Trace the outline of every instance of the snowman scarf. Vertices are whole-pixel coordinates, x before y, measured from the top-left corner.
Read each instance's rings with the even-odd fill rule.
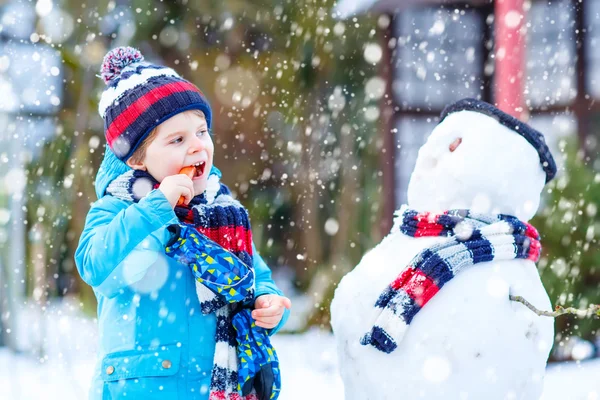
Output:
[[[216,342],[209,396],[209,400],[238,400],[277,399],[280,388],[280,380],[277,356],[265,329],[255,325],[250,313],[254,300],[254,279],[252,237],[248,213],[244,207],[232,197],[228,188],[219,181],[220,172],[214,167],[209,176],[206,192],[192,199],[188,206],[177,206],[174,211],[180,221],[179,225],[175,224],[167,227],[172,236],[165,250],[166,254],[191,269],[196,281],[196,290],[202,313],[206,315],[214,312],[217,320],[215,338]],[[137,202],[151,190],[158,188],[159,183],[145,171],[131,170],[118,177],[107,187],[107,193],[130,202]]]
[[[414,237],[437,236],[448,237],[444,241],[420,252],[397,278],[386,287],[375,304],[376,320],[371,330],[361,338],[361,344],[374,346],[379,351],[390,353],[396,349],[414,317],[444,285],[459,273],[471,265],[494,260],[527,259],[537,262],[540,256],[541,248],[538,231],[531,225],[509,215],[486,215],[473,213],[468,210],[450,210],[440,214],[422,213],[407,208],[400,216],[399,230],[406,235]]]

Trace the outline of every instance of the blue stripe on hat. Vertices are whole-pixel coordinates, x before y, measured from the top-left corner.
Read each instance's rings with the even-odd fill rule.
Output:
[[[127,112],[127,108],[136,102],[137,100],[153,90],[165,85],[177,82],[187,83],[187,81],[182,78],[173,76],[158,76],[149,78],[142,86],[136,88],[135,93],[126,90],[126,94],[116,102],[112,104],[107,108],[104,119],[105,123],[105,129],[107,129],[122,112]]]

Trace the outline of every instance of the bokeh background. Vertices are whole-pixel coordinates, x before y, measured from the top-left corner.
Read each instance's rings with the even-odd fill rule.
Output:
[[[522,0],[453,2],[373,0],[272,0],[252,1],[230,0],[88,0],[0,0],[0,346],[45,360],[57,316],[70,312],[94,322],[96,303],[91,289],[81,281],[72,258],[90,205],[95,200],[94,179],[104,151],[103,123],[96,110],[104,84],[97,74],[104,54],[113,47],[130,45],[140,49],[146,59],[172,67],[203,90],[213,106],[214,118],[215,165],[223,171],[224,181],[250,210],[257,247],[273,271],[278,283],[294,301],[294,312],[285,332],[298,335],[316,328],[329,331],[329,304],[338,281],[390,230],[394,210],[406,200],[406,188],[417,154],[445,105],[467,96],[494,102],[544,132],[561,169],[558,176],[547,188],[541,210],[533,222],[541,233],[544,252],[538,268],[553,303],[581,308],[600,303],[600,214],[600,160],[597,155],[600,124],[600,0]],[[599,320],[564,316],[556,320],[556,342],[550,361],[581,360],[600,356]]]

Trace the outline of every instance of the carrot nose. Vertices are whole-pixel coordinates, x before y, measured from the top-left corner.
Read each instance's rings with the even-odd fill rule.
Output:
[[[458,146],[462,143],[462,138],[458,138],[452,142],[449,146],[449,148],[450,152],[454,152]]]

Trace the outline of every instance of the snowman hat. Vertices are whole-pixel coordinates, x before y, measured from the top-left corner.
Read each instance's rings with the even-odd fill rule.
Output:
[[[545,141],[543,134],[521,121],[486,102],[470,98],[465,98],[445,107],[441,114],[440,123],[450,114],[461,111],[475,111],[496,119],[499,123],[525,138],[536,150],[539,156],[541,165],[546,175],[546,183],[552,180],[556,174],[556,164],[552,155]]]

